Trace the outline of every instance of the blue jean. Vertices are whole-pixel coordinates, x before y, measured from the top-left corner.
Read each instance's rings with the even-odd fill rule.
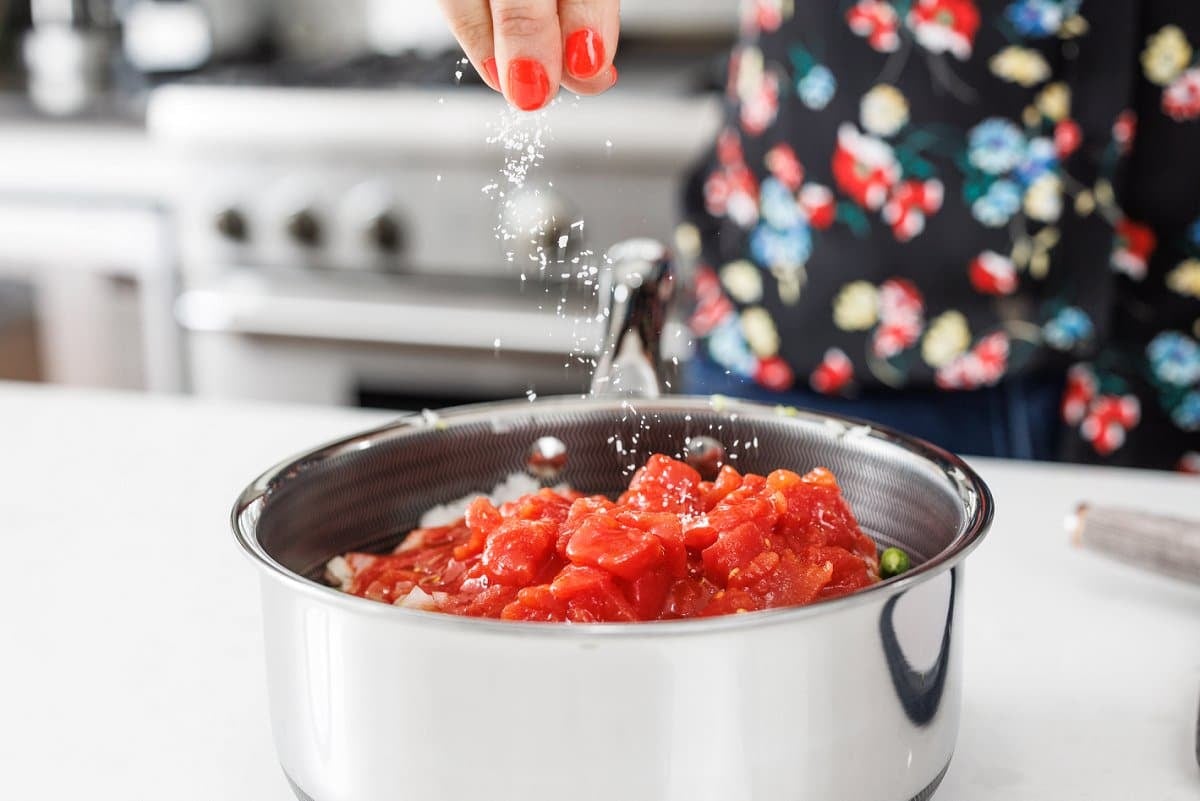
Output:
[[[952,452],[967,455],[1022,459],[1051,460],[1057,457],[1060,428],[1059,408],[1064,381],[1063,376],[1010,378],[996,387],[967,392],[948,392],[932,390],[879,391],[852,398],[831,397],[804,390],[776,393],[729,373],[708,359],[698,357],[687,363],[683,373],[683,389],[688,394],[718,394],[854,417],[877,423],[932,442]]]

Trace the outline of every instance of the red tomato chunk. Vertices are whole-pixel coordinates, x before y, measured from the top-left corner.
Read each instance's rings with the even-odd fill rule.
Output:
[[[391,555],[348,553],[337,571],[346,592],[375,600],[458,615],[544,622],[620,622],[693,618],[799,605],[845,595],[880,581],[876,544],[861,531],[831,472],[820,467],[804,476],[780,469],[764,477],[724,467],[713,482],[704,481],[690,465],[656,454],[635,474],[619,500],[544,489],[497,507],[483,497],[471,503],[463,519],[449,526],[414,530]]]

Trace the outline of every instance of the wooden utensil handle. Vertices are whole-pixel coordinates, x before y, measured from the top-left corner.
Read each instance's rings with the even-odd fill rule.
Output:
[[[1076,545],[1105,554],[1131,565],[1142,567],[1158,573],[1200,584],[1200,521],[1183,519],[1136,510],[1086,504],[1078,506],[1071,537]]]

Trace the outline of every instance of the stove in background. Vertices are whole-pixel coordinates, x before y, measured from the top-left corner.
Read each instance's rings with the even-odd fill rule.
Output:
[[[168,150],[177,172],[172,198],[184,291],[176,310],[184,329],[190,386],[206,396],[417,408],[524,395],[580,392],[586,385],[586,370],[567,356],[572,343],[596,338],[600,330],[588,321],[590,292],[558,277],[559,265],[522,282],[494,234],[499,206],[482,189],[499,179],[504,153],[485,143],[506,109],[449,48],[441,51],[365,52],[212,68],[158,89],[151,96],[146,119],[153,139]],[[547,115],[551,139],[510,225],[550,218],[541,241],[564,261],[632,236],[672,237],[686,173],[712,141],[719,124],[723,60],[737,22],[732,9],[723,35],[626,31],[618,61],[622,83],[606,96],[578,100],[566,95]]]

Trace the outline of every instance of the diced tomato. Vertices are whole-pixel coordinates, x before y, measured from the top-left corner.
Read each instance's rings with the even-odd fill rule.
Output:
[[[715,593],[710,601],[700,613],[700,617],[706,617],[755,611],[760,608],[759,601],[748,593],[738,589],[731,590],[721,590]]]
[[[742,476],[736,469],[726,464],[721,469],[715,481],[711,483],[706,482],[707,486],[703,497],[705,510],[711,509],[719,502],[742,484]]]
[[[567,560],[567,545],[571,537],[583,522],[591,516],[597,514],[606,513],[616,508],[616,504],[602,496],[589,496],[579,498],[572,503],[565,521],[561,527],[556,544],[556,551],[562,559]]]
[[[661,617],[665,601],[674,581],[671,575],[663,571],[652,571],[643,574],[633,581],[627,582],[623,589],[639,620],[653,620]]]
[[[505,520],[489,537],[481,558],[481,563],[488,577],[497,583],[515,586],[523,586],[533,580],[552,553],[556,535],[554,524],[544,521]]]
[[[777,551],[761,551],[743,567],[733,569],[728,579],[728,588],[747,589],[755,586],[773,572],[780,565],[781,557]]]
[[[573,499],[559,494],[553,490],[546,488],[533,494],[527,495],[517,501],[514,509],[516,517],[525,520],[551,521],[559,525],[567,519],[569,511],[573,504]]]
[[[766,481],[766,485],[770,490],[778,492],[786,492],[802,482],[802,477],[794,472],[786,469],[780,469],[774,471],[767,476]]]
[[[458,546],[451,542],[400,551],[385,558],[388,565],[394,568],[417,571],[431,574],[439,571],[449,560],[453,558]]]
[[[765,493],[738,498],[733,497],[738,493],[733,493],[706,514],[707,524],[721,533],[737,527],[745,523],[752,523],[767,537],[774,529],[779,517],[771,497]]]
[[[505,520],[500,514],[500,510],[493,505],[491,500],[486,498],[475,498],[467,508],[467,512],[463,517],[463,522],[467,524],[468,529],[478,529],[486,535],[490,534]]]
[[[399,555],[425,549],[457,543],[466,536],[465,526],[461,523],[452,525],[412,530],[394,550],[392,554]]]
[[[874,562],[870,562],[843,548],[834,546],[813,546],[803,550],[798,556],[807,563],[817,565],[827,562],[832,565],[832,574],[829,582],[820,592],[820,598],[840,597],[870,585],[879,580]]]
[[[713,482],[702,481],[696,471],[679,461],[657,454],[636,474],[617,503],[601,496],[543,489],[497,507],[484,497],[471,502],[463,519],[451,525],[413,530],[391,554],[347,553],[335,572],[349,592],[389,604],[405,599],[415,587],[432,596],[438,611],[451,614],[528,621],[592,622],[675,619],[746,612],[837,597],[877,583],[879,570],[875,544],[858,526],[831,472],[818,468],[804,475],[781,469],[765,477],[724,467]]]
[[[802,481],[829,489],[837,490],[839,488],[833,473],[827,469],[822,467],[818,467],[813,469],[802,477]]]
[[[574,622],[613,622],[632,621],[637,619],[636,612],[620,590],[608,572],[592,567],[569,565],[563,569],[549,588],[553,598],[566,604],[566,618]]]
[[[664,550],[664,568],[672,579],[683,577],[687,571],[687,552],[679,516],[668,513],[636,512],[625,512],[618,515],[618,520],[624,524],[633,526],[658,538]]]
[[[684,542],[686,547],[692,549],[703,550],[717,541],[719,534],[717,530],[710,525],[704,524],[690,525],[684,532]]]
[[[702,510],[701,486],[702,480],[698,472],[688,465],[661,454],[657,454],[650,457],[645,465],[633,475],[627,491],[618,500],[619,505],[650,511],[658,511],[682,513],[694,513]]]
[[[776,471],[768,482],[786,499],[786,509],[779,519],[777,531],[793,549],[800,550],[806,547],[828,545],[843,548],[874,564],[876,556],[876,547],[873,541],[860,530],[850,510],[830,474],[814,471],[803,478],[778,475],[786,471]]]
[[[602,496],[592,496],[580,497],[571,504],[566,520],[567,525],[577,524],[593,514],[612,511],[618,506],[614,502]]]
[[[630,581],[635,580],[638,576],[663,564],[666,558],[666,551],[660,539],[654,535],[605,515],[595,515],[586,519],[573,534],[567,545],[567,557],[575,565],[595,567]]]
[[[761,527],[755,522],[749,521],[721,533],[717,541],[704,550],[702,557],[707,578],[719,587],[726,586],[730,573],[745,566],[767,547]]]
[[[487,497],[480,497],[473,500],[466,510],[464,521],[470,533],[466,542],[455,548],[453,557],[459,560],[465,560],[482,552],[486,543],[487,538],[501,523],[503,518],[498,510]]]
[[[734,504],[742,500],[753,497],[761,493],[766,484],[766,479],[761,476],[753,474],[747,474],[742,476],[740,484],[729,492],[722,500],[730,504]]]
[[[531,622],[560,622],[566,620],[565,615],[560,615],[549,609],[532,606],[522,602],[519,598],[507,604],[501,611],[499,617],[504,620]]]
[[[549,585],[536,585],[523,588],[516,592],[516,597],[503,608],[500,615],[501,619],[536,622],[566,621],[566,603],[555,598],[550,590]]]
[[[784,549],[780,554],[779,562],[768,572],[752,584],[746,587],[746,591],[758,599],[764,608],[810,604],[830,581],[833,574],[833,563],[810,564],[803,562],[791,549]]]
[[[443,611],[475,617],[499,617],[504,607],[513,601],[518,593],[518,588],[497,584],[488,587],[473,595],[462,594],[451,596],[444,607]]]
[[[420,579],[421,574],[414,571],[397,568],[382,560],[355,578],[351,591],[373,600],[392,603],[408,594]]]
[[[699,616],[701,612],[708,604],[716,590],[711,583],[698,578],[685,578],[674,582],[669,589],[662,607],[661,618],[666,619],[681,619]]]

